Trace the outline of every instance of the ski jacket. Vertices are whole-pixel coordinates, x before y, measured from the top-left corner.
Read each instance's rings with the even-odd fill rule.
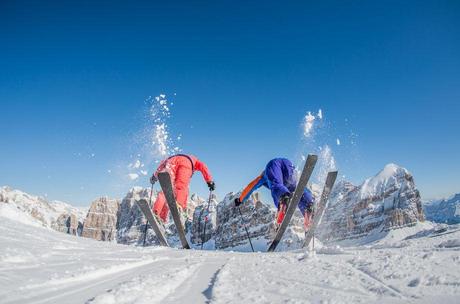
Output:
[[[293,164],[288,159],[282,158],[275,158],[268,163],[264,171],[244,188],[240,197],[240,201],[243,202],[249,198],[254,191],[263,186],[271,190],[274,201],[277,206],[279,200],[282,195],[291,193],[290,189],[295,189],[296,183]]]
[[[196,157],[192,155],[181,154],[177,154],[170,157],[162,161],[155,172],[155,176],[158,177],[158,173],[164,171],[165,169],[172,170],[174,174],[176,170],[180,167],[188,167],[190,170],[190,176],[192,176],[195,171],[200,171],[205,181],[209,182],[213,180],[208,168],[204,162],[202,162]]]

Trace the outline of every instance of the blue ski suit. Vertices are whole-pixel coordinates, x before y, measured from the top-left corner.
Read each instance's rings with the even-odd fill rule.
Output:
[[[249,184],[242,192],[239,199],[243,202],[248,199],[253,192],[262,186],[270,189],[275,206],[278,208],[282,196],[286,194],[292,194],[296,188],[297,182],[294,172],[295,169],[291,161],[285,158],[275,158],[268,162],[264,171]],[[314,202],[314,198],[310,190],[305,189],[298,206],[303,216],[306,210],[311,207]]]

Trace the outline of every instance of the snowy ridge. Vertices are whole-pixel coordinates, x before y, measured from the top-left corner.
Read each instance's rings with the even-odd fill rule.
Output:
[[[344,180],[338,181],[333,190],[327,210],[318,229],[317,238],[324,243],[341,241],[342,245],[362,244],[383,238],[393,230],[416,225],[423,220],[420,197],[412,176],[407,170],[394,164],[389,164],[375,176],[367,179],[358,187]],[[257,192],[241,207],[242,217],[234,206],[233,201],[237,194],[229,193],[220,203],[214,196],[208,214],[205,209],[207,201],[193,194],[189,201],[185,226],[188,239],[194,248],[201,248],[205,218],[209,220],[206,226],[205,248],[209,250],[224,250],[251,251],[250,245],[244,228],[246,225],[256,251],[265,251],[274,234],[273,219],[276,211],[271,203],[262,203]],[[135,202],[142,198],[149,199],[151,190],[134,186],[120,203],[106,198],[101,198],[93,202],[91,210],[86,217],[82,235],[90,238],[109,241],[114,240],[121,244],[134,245],[143,245],[146,220]],[[12,202],[40,223],[48,227],[57,222],[58,230],[66,233],[66,217],[58,221],[59,213],[80,211],[64,203],[49,203],[42,199],[28,195],[20,191],[3,190],[2,201]],[[279,246],[280,251],[300,249],[304,240],[303,222],[300,214],[297,210]],[[171,220],[165,227],[167,237],[170,244],[175,247],[179,247],[179,241],[176,235],[176,229]],[[157,245],[158,241],[152,230],[148,228],[146,238],[146,245]],[[317,198],[321,195],[321,187],[314,184],[310,187]],[[155,192],[152,201],[157,197]]]
[[[400,187],[400,177],[404,176],[409,174],[407,170],[392,163],[385,166],[383,170],[373,177],[366,179],[360,187],[359,197],[362,199],[373,197],[381,193],[385,192],[386,188],[395,187]]]
[[[78,220],[82,220],[85,218],[87,210],[84,208],[77,208],[63,202],[57,201],[49,202],[43,198],[25,193],[19,190],[15,190],[6,186],[1,188],[0,189],[0,216],[6,217],[20,221],[23,223],[33,225],[39,225],[57,230],[62,230],[65,223],[62,223],[63,217],[68,217],[73,214]]]
[[[425,219],[421,205],[420,194],[415,185],[413,177],[406,169],[390,163],[374,177],[366,179],[360,186],[356,186],[346,181],[339,181],[332,192],[328,208],[325,213],[323,221],[318,230],[320,239],[325,242],[339,241],[350,239],[365,239],[370,235],[373,240],[377,237],[383,237],[391,230],[416,225]]]
[[[456,224],[460,223],[460,193],[452,196],[446,199],[432,201],[424,204],[424,209],[427,219],[434,222],[439,223]]]

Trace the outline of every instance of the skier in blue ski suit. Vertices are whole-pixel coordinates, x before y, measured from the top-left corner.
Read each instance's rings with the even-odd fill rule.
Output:
[[[295,168],[291,161],[285,158],[275,158],[268,162],[264,171],[257,177],[244,189],[239,197],[235,199],[235,206],[238,206],[248,199],[253,192],[262,186],[270,189],[274,203],[278,210],[277,219],[277,224],[281,224],[286,210],[286,205],[296,188],[297,182],[294,172]],[[314,198],[310,190],[305,189],[298,206],[300,211],[304,217],[306,229],[309,226],[311,219],[312,210],[314,202]]]

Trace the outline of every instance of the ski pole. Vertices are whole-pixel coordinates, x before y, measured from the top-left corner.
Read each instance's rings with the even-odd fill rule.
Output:
[[[252,251],[253,253],[254,251],[254,250],[250,236],[246,226],[244,222],[244,219],[242,215],[240,207],[238,206],[239,213],[244,227],[250,244]]]
[[[146,221],[145,225],[144,234],[143,247],[145,247],[146,238],[148,226],[148,222]],[[151,188],[149,202],[149,207],[151,208],[152,203],[153,189],[154,185],[152,183]]]
[[[202,237],[201,250],[203,250],[203,246],[205,241],[206,235],[206,226],[209,214],[209,210],[212,196],[212,190],[210,190],[209,198],[208,201],[207,210],[207,214],[205,218],[205,220],[203,232]],[[200,216],[200,223],[201,221],[201,214]]]

